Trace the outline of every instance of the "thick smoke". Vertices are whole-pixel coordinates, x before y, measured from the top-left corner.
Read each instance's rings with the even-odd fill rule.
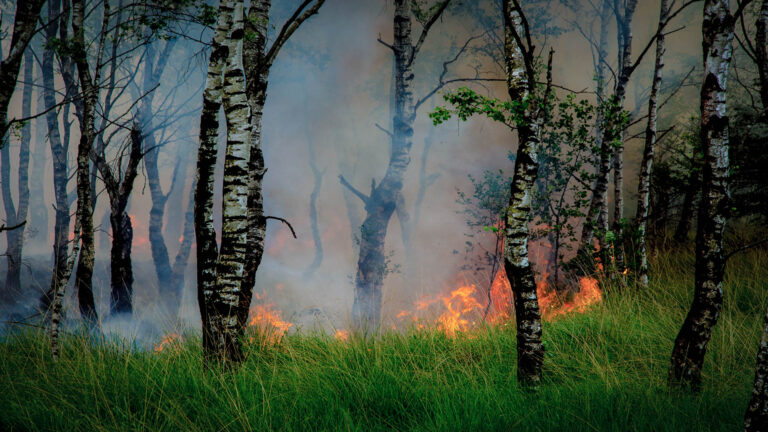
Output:
[[[272,303],[297,328],[346,328],[349,324],[357,256],[355,234],[364,215],[363,202],[346,192],[339,180],[340,174],[364,194],[384,175],[388,159],[389,137],[375,126],[390,127],[391,51],[376,40],[392,41],[392,5],[385,2],[329,0],[319,13],[300,28],[282,51],[272,71],[264,121],[264,153],[268,170],[264,185],[266,214],[287,219],[297,231],[297,240],[279,221],[269,220],[265,256],[257,275],[256,302]],[[433,126],[427,115],[434,106],[444,104],[439,93],[423,104],[417,115],[411,162],[404,187],[406,205],[412,218],[418,212],[419,221],[412,229],[412,253],[406,253],[397,216],[393,217],[386,240],[394,272],[385,279],[383,324],[395,323],[397,311],[410,308],[418,298],[456,287],[468,230],[456,199],[456,189],[469,190],[468,174],[479,176],[484,169],[511,172],[513,167],[506,155],[516,147],[515,135],[506,128],[482,118]],[[165,217],[164,234],[172,260],[178,247],[195,168],[201,87],[205,76],[206,52],[200,43],[183,39],[174,50],[156,98],[158,107],[166,99],[171,122],[155,136],[164,143],[159,160],[164,190],[168,188],[174,166],[180,161],[185,167],[182,185],[170,197]],[[134,318],[108,317],[109,289],[109,225],[106,193],[100,193],[94,221],[98,225],[95,288],[98,311],[105,321],[104,330],[125,336],[154,338],[172,325],[163,315],[148,239],[150,194],[141,172],[128,208],[134,224]],[[416,64],[415,97],[426,95],[438,82],[444,62],[453,58],[466,39],[490,31],[473,19],[472,7],[492,13],[496,1],[485,0],[450,11],[433,29]],[[571,28],[573,21],[589,27],[589,17],[579,15],[552,1],[551,25],[571,29],[546,40],[556,48],[554,81],[573,90],[592,89],[592,65],[588,43]],[[31,178],[44,183],[45,199],[49,209],[48,227],[29,227],[46,235],[29,236],[25,244],[24,294],[16,306],[3,315],[21,317],[31,311],[41,291],[48,287],[53,226],[51,157],[48,151],[46,167]],[[446,78],[469,77],[503,78],[503,71],[476,47],[480,40],[449,67]],[[316,154],[315,164],[324,175],[316,204],[323,249],[323,263],[311,274],[305,273],[315,258],[309,204],[315,180],[310,167],[310,144]],[[672,70],[684,70],[691,48],[699,45],[695,24],[670,41],[667,58]],[[181,312],[186,327],[199,328],[193,252],[187,272]],[[642,50],[654,28],[658,12],[656,6],[639,10],[635,25],[635,52]],[[639,142],[630,142],[626,154],[627,202],[632,204],[640,152]],[[425,166],[427,173],[439,176],[427,190],[419,210],[415,210],[422,156],[427,138],[433,141]],[[647,63],[632,81],[627,106],[631,109],[650,83]],[[506,95],[499,82],[489,82],[474,86],[480,91],[503,99]],[[75,322],[79,319],[74,292],[70,285],[65,304],[68,317]],[[281,23],[297,1],[275,6],[273,22]],[[74,165],[79,126],[74,116],[70,149],[70,168]],[[11,105],[10,117],[20,113],[20,90]],[[210,40],[210,31],[197,31],[194,35],[204,41]],[[115,112],[123,112],[131,107],[127,98]],[[18,143],[11,137],[11,150],[17,159]],[[43,119],[33,121],[34,128],[46,128]],[[415,38],[422,28],[414,22]],[[4,249],[5,236],[1,236],[0,249]]]

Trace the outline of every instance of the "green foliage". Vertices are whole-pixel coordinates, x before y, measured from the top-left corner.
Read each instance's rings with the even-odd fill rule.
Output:
[[[436,107],[429,115],[435,126],[444,123],[454,115],[464,122],[474,115],[486,116],[492,120],[506,124],[511,127],[522,123],[524,110],[528,108],[529,101],[502,101],[498,99],[486,97],[467,87],[462,87],[453,92],[446,92],[443,96],[444,100],[450,104],[453,110],[443,107]]]
[[[83,335],[66,335],[62,342],[62,356],[58,363],[52,362],[45,332],[6,333],[0,347],[0,430],[193,430],[219,430],[490,431],[498,430],[639,431],[730,431],[740,429],[752,386],[754,361],[761,329],[761,315],[766,306],[766,251],[753,251],[730,264],[726,275],[724,308],[706,355],[703,391],[699,396],[671,393],[665,387],[671,345],[690,303],[693,280],[692,254],[658,256],[652,263],[650,289],[607,293],[603,302],[585,313],[568,315],[544,323],[544,341],[547,346],[543,384],[534,397],[519,388],[515,380],[515,326],[492,327],[449,338],[435,330],[387,332],[373,339],[352,334],[346,343],[323,334],[303,333],[286,336],[280,345],[247,344],[248,357],[242,368],[230,373],[203,372],[199,337],[188,336],[183,343],[159,353],[137,350],[129,343],[97,343]]]
[[[542,144],[539,150],[539,173],[534,191],[533,210],[534,220],[539,228],[534,233],[534,237],[549,237],[557,266],[562,264],[565,250],[570,250],[578,240],[577,236],[579,223],[586,215],[590,202],[590,191],[596,177],[593,165],[594,155],[599,152],[594,133],[596,116],[599,109],[586,100],[578,100],[574,94],[570,94],[558,102],[543,131]]]
[[[457,202],[462,208],[461,213],[465,216],[465,221],[470,230],[466,235],[470,240],[465,243],[465,259],[467,263],[461,268],[465,270],[471,270],[474,274],[487,273],[489,277],[489,288],[496,273],[501,266],[506,210],[509,201],[510,185],[511,179],[501,170],[495,172],[485,170],[481,179],[476,179],[472,175],[468,176],[472,186],[470,195],[457,188]],[[494,247],[490,248],[483,245],[492,241]]]
[[[176,37],[179,32],[174,27],[180,23],[193,23],[205,26],[211,26],[216,23],[217,13],[216,7],[210,5],[204,0],[141,0],[124,9],[130,17],[122,21],[120,29],[126,36],[141,40],[146,39],[147,35],[161,39],[171,39]]]

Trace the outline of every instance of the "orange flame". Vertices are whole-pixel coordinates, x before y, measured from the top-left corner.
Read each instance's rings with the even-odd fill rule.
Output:
[[[423,312],[428,309],[434,312],[435,307],[440,307],[437,317],[433,322],[436,327],[448,336],[454,336],[458,332],[464,332],[471,329],[481,322],[486,305],[478,299],[485,297],[474,284],[465,284],[445,295],[434,298],[420,299],[414,303],[415,310],[403,310],[397,314],[397,318],[403,320],[409,317],[417,328],[424,328]],[[597,280],[590,277],[584,277],[579,280],[580,291],[576,293],[567,301],[547,284],[549,274],[545,273],[536,283],[540,309],[544,320],[550,320],[557,316],[575,312],[581,313],[602,300],[602,294]],[[514,306],[511,288],[504,272],[498,271],[493,281],[490,294],[491,302],[486,318],[489,323],[502,324],[510,320]]]
[[[154,351],[159,353],[164,351],[168,347],[177,345],[180,340],[180,335],[176,333],[171,333],[166,335],[161,339],[160,343],[154,345]]]
[[[293,323],[283,320],[280,311],[273,309],[273,304],[260,304],[252,307],[249,312],[251,317],[248,323],[249,326],[259,329],[262,334],[266,336],[267,343],[275,344],[279,343],[289,328],[293,326]]]

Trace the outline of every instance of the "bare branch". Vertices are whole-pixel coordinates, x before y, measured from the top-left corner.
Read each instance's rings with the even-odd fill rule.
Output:
[[[426,39],[428,33],[431,28],[434,24],[440,17],[446,9],[451,1],[452,0],[444,0],[442,4],[438,8],[435,12],[424,25],[421,33],[417,42],[413,47],[410,57],[409,61],[409,65],[413,63],[418,52]]]
[[[359,198],[362,200],[365,205],[368,205],[370,198],[366,195],[361,192],[353,186],[345,179],[343,175],[339,175],[339,179],[342,185],[348,189]]]
[[[298,28],[305,21],[313,15],[317,13],[321,6],[324,4],[325,0],[316,0],[312,6],[307,7],[314,0],[304,0],[300,6],[296,9],[294,13],[284,24],[281,30],[269,50],[265,58],[264,68],[269,68],[274,61],[279,51],[285,43]]]
[[[394,137],[392,132],[391,132],[377,123],[375,123],[375,126],[380,130],[385,133],[391,138],[393,138]]]
[[[8,227],[4,224],[0,226],[0,232],[9,231],[11,231],[20,228],[26,224],[26,220],[18,224],[13,226]]]
[[[272,216],[265,216],[265,219],[270,219],[277,220],[283,223],[288,226],[294,238],[297,238],[294,228],[292,226],[286,219],[278,217]]]

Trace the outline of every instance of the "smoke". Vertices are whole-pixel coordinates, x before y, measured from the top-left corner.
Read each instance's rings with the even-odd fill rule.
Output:
[[[375,126],[390,127],[391,51],[376,40],[392,41],[392,5],[387,2],[331,0],[298,30],[282,50],[272,70],[263,121],[265,162],[268,169],[264,183],[265,214],[288,219],[297,232],[296,240],[280,222],[268,221],[265,256],[257,274],[255,302],[270,302],[297,328],[346,328],[349,324],[357,256],[355,233],[364,214],[363,202],[347,195],[338,179],[341,174],[364,194],[383,177],[388,161],[389,137]],[[439,93],[423,104],[417,115],[411,160],[403,191],[409,214],[413,217],[425,140],[431,132],[433,142],[426,165],[426,172],[440,174],[423,198],[418,225],[412,227],[412,252],[407,255],[396,215],[391,221],[386,243],[394,271],[385,279],[383,312],[385,325],[421,297],[455,288],[468,230],[456,199],[456,188],[467,191],[471,186],[466,175],[480,175],[484,169],[513,172],[507,154],[516,148],[516,137],[504,126],[479,117],[464,123],[452,122],[434,128],[427,116],[428,110],[443,103]],[[194,41],[182,40],[172,54],[157,95],[158,120],[173,120],[154,136],[164,144],[159,155],[163,189],[167,192],[175,163],[184,162],[183,185],[172,193],[165,216],[164,235],[172,261],[176,254],[195,169],[201,86],[205,78],[205,56],[194,55],[204,48]],[[141,170],[129,207],[133,222],[134,306],[134,317],[108,317],[109,289],[109,224],[100,226],[94,283],[97,306],[105,332],[139,340],[146,345],[175,326],[164,317],[148,240],[150,194]],[[443,66],[469,38],[486,32],[470,14],[472,6],[463,6],[436,23],[415,64],[415,98],[422,97],[437,85]],[[589,45],[572,30],[546,40],[556,49],[554,77],[558,85],[577,90],[594,87]],[[30,289],[13,312],[20,313],[33,307],[41,289],[48,286],[52,238],[51,234],[26,239],[24,284]],[[316,164],[324,174],[317,205],[324,255],[320,267],[306,278],[304,273],[315,258],[308,204],[315,183],[310,167],[308,144],[310,140],[316,154]],[[481,76],[499,78],[504,74],[486,55],[472,48],[449,67],[448,78]],[[183,327],[198,328],[194,248],[186,274],[181,310]],[[674,70],[682,68],[674,58],[698,52],[698,34],[690,29],[672,37],[667,56]],[[655,28],[658,12],[656,7],[641,8],[635,22],[635,52],[640,51]],[[626,152],[627,203],[633,203],[635,172],[640,159],[640,144],[631,141]],[[550,5],[559,25],[568,27],[570,21],[590,22],[555,2]],[[53,203],[52,176],[49,169],[33,180],[45,182],[45,203]],[[503,99],[506,95],[500,83],[489,82],[475,87],[480,91]],[[295,1],[276,4],[272,22],[281,23],[289,14]],[[76,320],[79,312],[71,285],[65,303],[68,318]],[[108,198],[101,192],[94,219],[98,225],[108,212]],[[631,85],[643,87],[651,85],[647,62]],[[74,165],[78,124],[74,116],[70,149],[70,170]],[[492,14],[496,1],[484,0],[473,6]],[[10,116],[20,113],[20,97],[13,97]],[[49,210],[47,231],[53,233],[53,210]],[[222,175],[218,169],[216,190],[220,192]],[[414,23],[414,39],[420,34],[420,24]],[[204,31],[200,40],[210,40],[210,31]],[[631,87],[628,108],[635,103]],[[221,196],[217,192],[215,205],[220,208]],[[126,101],[116,111],[129,109]],[[19,146],[11,139],[13,153]]]

